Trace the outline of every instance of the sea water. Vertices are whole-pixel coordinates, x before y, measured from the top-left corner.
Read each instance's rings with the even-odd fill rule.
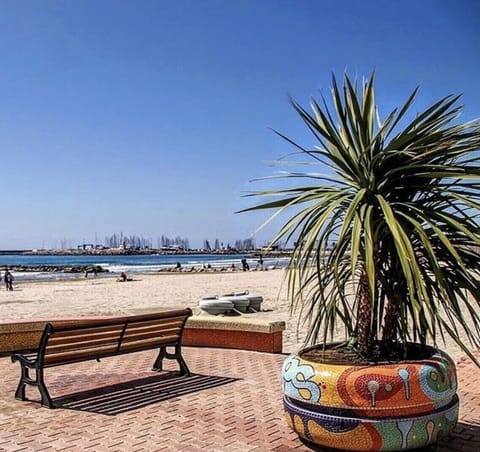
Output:
[[[166,255],[162,254],[142,255],[19,255],[14,254],[8,255],[0,255],[0,273],[7,266],[17,266],[21,265],[28,266],[85,266],[89,265],[98,266],[109,272],[98,275],[117,275],[123,272],[127,274],[157,272],[174,268],[179,263],[183,270],[193,269],[197,271],[210,265],[213,270],[229,269],[234,265],[241,271],[241,259],[246,258],[251,270],[259,266],[258,257],[248,254],[200,254],[184,254]],[[26,272],[12,271],[16,281],[27,280],[43,280],[77,278],[84,275],[77,273],[49,272]],[[271,258],[265,257],[263,261],[263,268],[287,266],[288,258]]]

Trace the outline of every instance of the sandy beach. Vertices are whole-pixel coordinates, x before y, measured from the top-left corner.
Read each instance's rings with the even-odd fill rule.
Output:
[[[16,283],[13,291],[7,292],[2,285],[0,292],[0,320],[12,320],[80,316],[123,314],[146,312],[167,308],[184,307],[191,307],[196,315],[203,315],[198,307],[198,303],[201,297],[226,294],[230,292],[248,290],[262,295],[264,299],[261,313],[243,315],[272,320],[282,320],[286,322],[286,329],[283,336],[284,352],[295,352],[303,345],[304,334],[297,334],[298,315],[290,315],[284,269],[276,269],[267,271],[194,273],[163,273],[135,275],[132,281],[118,282],[116,278],[109,276],[82,278],[78,280]],[[465,355],[450,339],[443,348],[456,360]],[[343,339],[343,331],[337,331],[335,339]]]

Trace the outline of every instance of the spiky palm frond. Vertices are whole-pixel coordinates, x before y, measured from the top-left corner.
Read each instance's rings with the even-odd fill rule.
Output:
[[[455,123],[461,109],[457,106],[458,96],[445,96],[409,121],[407,117],[417,93],[413,92],[402,107],[391,112],[383,122],[377,119],[373,73],[360,89],[345,75],[341,88],[333,76],[331,105],[324,98],[322,106],[313,99],[311,113],[292,100],[293,107],[315,137],[317,144],[313,149],[306,149],[283,136],[316,165],[320,162],[329,172],[325,175],[314,173],[290,173],[286,177],[308,181],[300,186],[254,193],[254,196],[276,197],[274,201],[269,201],[244,210],[275,209],[277,213],[295,211],[273,240],[296,240],[289,268],[289,289],[293,308],[299,308],[310,322],[308,342],[325,341],[332,335],[338,321],[344,323],[347,333],[364,355],[369,355],[373,343],[379,339],[436,343],[437,338],[448,334],[469,354],[464,338],[480,347],[480,251],[480,231],[478,217],[480,210],[480,122]]]

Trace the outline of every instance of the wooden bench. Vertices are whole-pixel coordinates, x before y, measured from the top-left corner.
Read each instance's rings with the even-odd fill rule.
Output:
[[[46,407],[53,408],[53,404],[44,380],[44,368],[80,362],[88,360],[105,358],[122,354],[159,348],[159,353],[153,365],[153,370],[161,371],[164,358],[177,360],[180,368],[180,374],[189,376],[190,372],[181,354],[181,343],[184,327],[187,320],[192,314],[191,308],[149,314],[126,316],[109,319],[99,319],[79,320],[73,324],[69,322],[46,323],[40,339],[38,347],[35,351],[14,354],[11,358],[12,362],[19,361],[21,368],[21,377],[14,397],[19,400],[26,400],[25,391],[26,385],[37,386],[41,396],[41,404]],[[30,368],[35,370],[35,378],[30,377],[29,372]],[[174,347],[174,353],[167,352],[167,347]]]

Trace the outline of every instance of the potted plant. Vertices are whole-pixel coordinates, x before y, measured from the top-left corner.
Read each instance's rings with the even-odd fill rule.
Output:
[[[302,438],[320,445],[351,450],[401,450],[427,446],[452,430],[458,418],[455,365],[447,354],[437,349],[437,342],[449,336],[475,361],[469,346],[480,347],[480,285],[478,273],[480,266],[480,231],[478,221],[480,202],[480,122],[458,123],[458,96],[446,96],[412,117],[408,116],[419,88],[414,90],[402,107],[392,111],[384,120],[380,120],[375,99],[374,73],[359,86],[345,74],[341,87],[333,76],[331,103],[311,101],[311,113],[292,100],[292,105],[317,141],[315,147],[305,148],[281,134],[306,161],[296,162],[313,168],[312,172],[294,172],[280,175],[290,181],[301,180],[301,184],[289,183],[284,188],[260,191],[251,194],[269,199],[245,210],[275,209],[274,215],[291,213],[272,242],[295,241],[287,274],[291,309],[300,311],[301,326],[306,328],[306,343],[313,345],[286,359],[283,367],[284,401],[287,421]],[[345,342],[331,343],[340,325],[345,331]]]

